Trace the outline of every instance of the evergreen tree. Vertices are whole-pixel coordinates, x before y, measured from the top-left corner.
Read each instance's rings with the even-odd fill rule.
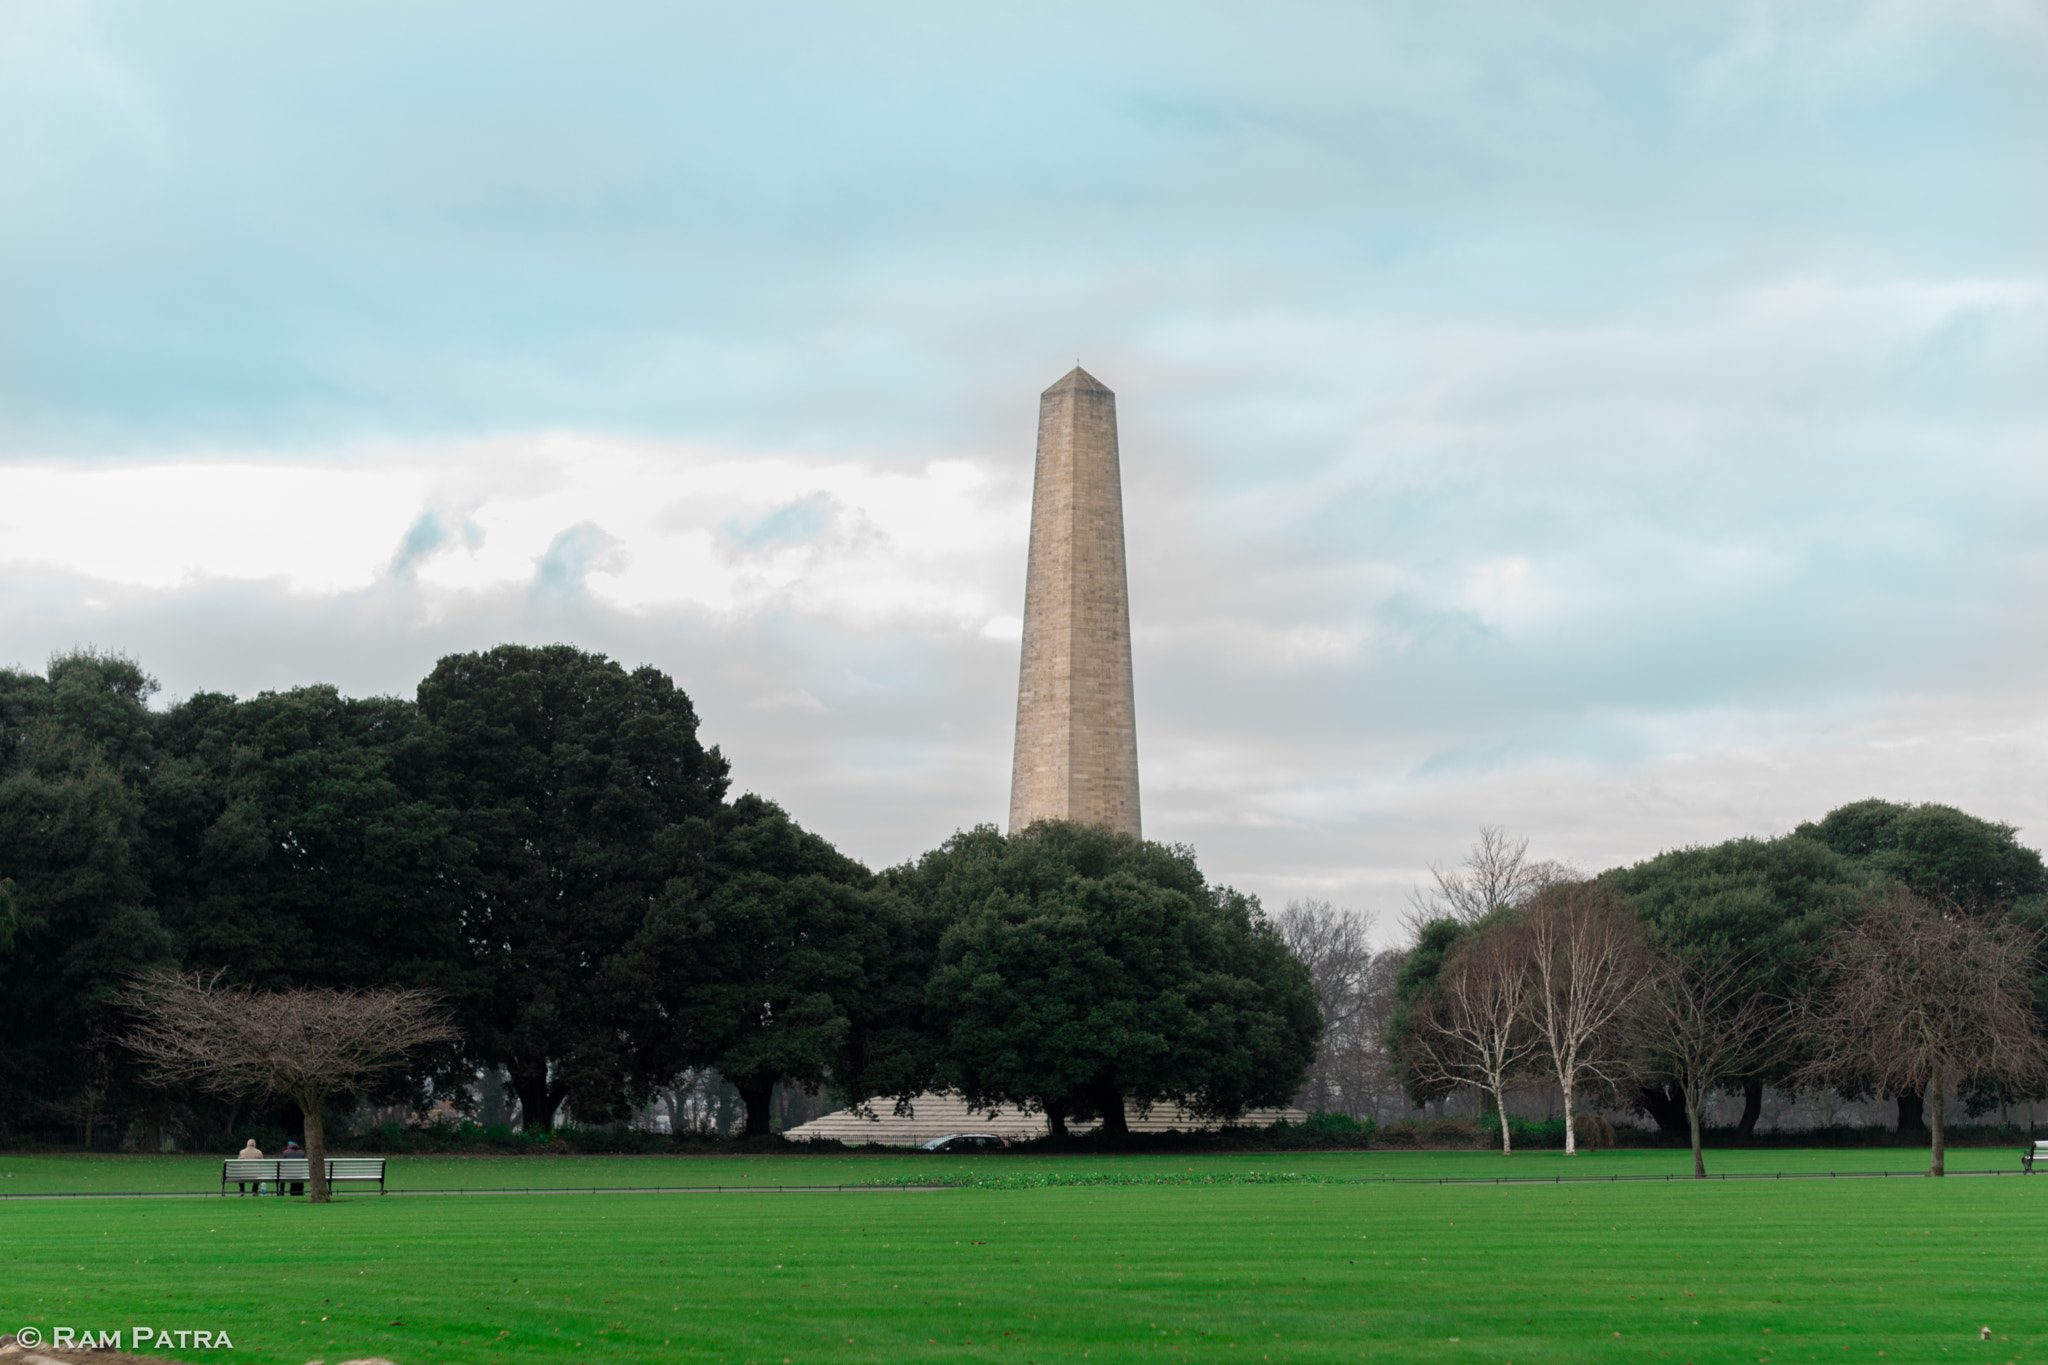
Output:
[[[172,942],[148,903],[140,782],[148,779],[153,752],[152,721],[146,702],[156,686],[132,661],[85,651],[53,660],[45,676],[0,669],[0,880],[11,881],[15,926],[13,951],[0,956],[0,1110],[27,1127],[69,1124],[89,1143],[102,1125],[136,1102],[136,1069],[116,1041],[127,1024],[118,1000],[133,973],[172,961]]]
[[[1812,991],[1815,957],[1833,930],[1881,878],[1807,834],[1803,832],[1770,840],[1739,838],[1716,845],[1675,850],[1603,875],[1602,879],[1628,895],[1640,914],[1652,947],[1694,973],[1738,972],[1741,986],[1716,993],[1729,1015],[1751,1016],[1745,1002],[1757,995],[1784,1001],[1802,999]],[[1800,1046],[1785,1020],[1777,1019],[1775,1044],[1743,1052],[1773,1059],[1734,1079],[1744,1089],[1745,1105],[1737,1127],[1746,1136],[1759,1118],[1764,1084],[1786,1082],[1801,1063]],[[1650,1082],[1641,1087],[1640,1103],[1666,1132],[1690,1131],[1685,1099],[1674,1082]]]
[[[149,793],[154,898],[188,968],[227,968],[233,981],[273,990],[291,987],[454,986],[462,965],[460,871],[470,850],[454,833],[452,812],[425,793],[432,736],[413,703],[394,698],[346,699],[330,686],[318,685],[242,700],[200,693],[163,717],[159,762]]]
[[[465,963],[451,1000],[476,1061],[506,1069],[530,1129],[550,1127],[565,1100],[584,1118],[612,1118],[634,1102],[643,1068],[633,1056],[629,1002],[606,989],[622,972],[618,960],[643,929],[649,910],[671,882],[696,876],[727,784],[727,762],[697,739],[698,718],[688,698],[651,666],[629,672],[605,657],[564,646],[510,646],[443,658],[418,690],[419,712],[433,728],[428,790],[469,852],[458,873]]]
[[[645,1002],[638,1031],[658,1070],[670,1072],[691,1065],[712,1067],[737,1090],[746,1108],[746,1136],[767,1136],[773,1086],[785,1082],[813,1089],[830,1084],[854,1101],[866,1098],[866,1085],[886,1076],[887,1059],[876,1051],[898,990],[906,938],[897,901],[876,891],[869,871],[816,835],[803,830],[776,805],[749,794],[715,817],[715,838],[698,877],[672,879],[607,994]]]
[[[1232,1118],[1250,1107],[1287,1102],[1313,1060],[1320,1024],[1313,984],[1251,899],[1205,882],[1190,852],[1063,822],[1044,822],[1008,839],[987,828],[963,834],[898,877],[951,917],[927,991],[928,1010],[943,1043],[943,1075],[975,1104],[1038,1104],[1058,1134],[1069,1117],[1101,1116],[1106,1132],[1125,1131],[1125,1103],[1176,1102],[1198,1113]]]
[[[1820,821],[1800,825],[1795,832],[1824,843],[1864,869],[1896,881],[1926,901],[1951,913],[2012,922],[2017,928],[2038,934],[2048,929],[2048,871],[2039,852],[2020,843],[2014,826],[1973,816],[1950,806],[1934,803],[1907,804],[1868,799],[1837,808]],[[1917,1084],[1896,1094],[1899,1131],[1925,1131],[1928,1126],[1923,1095]],[[2035,958],[2033,994],[2037,1026],[2048,1028],[2048,934]],[[1976,1113],[2022,1096],[2000,1082],[1967,1088],[1964,1097]]]

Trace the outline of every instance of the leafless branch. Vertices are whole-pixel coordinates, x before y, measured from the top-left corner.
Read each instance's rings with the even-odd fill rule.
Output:
[[[1645,986],[1647,950],[1635,912],[1620,893],[1598,882],[1560,882],[1545,889],[1530,902],[1524,919],[1533,971],[1528,1017],[1543,1039],[1545,1057],[1563,1093],[1567,1155],[1577,1152],[1572,1123],[1574,1098],[1585,1080],[1618,1081],[1628,1073],[1616,1033],[1617,1021]]]
[[[1530,936],[1520,924],[1494,925],[1457,949],[1439,972],[1437,988],[1415,1017],[1407,1054],[1419,1079],[1446,1084],[1478,1086],[1491,1094],[1502,1125],[1502,1153],[1512,1154],[1512,1140],[1505,1107],[1506,1089],[1511,1080],[1528,1069],[1542,1050],[1543,1037],[1529,1023],[1533,979]]]
[[[1375,1112],[1384,1098],[1400,1090],[1387,1060],[1384,1033],[1401,952],[1374,949],[1371,942],[1372,916],[1321,901],[1294,901],[1273,917],[1282,939],[1310,971],[1325,1025],[1317,1058],[1304,1085],[1301,1102],[1314,1109],[1340,1110],[1360,1117]]]
[[[1927,1089],[1931,1114],[1930,1175],[1942,1175],[1945,1163],[1944,1104],[1951,1087],[1969,1082],[2027,1086],[2048,1076],[2048,1052],[2037,1030],[2031,1004],[2033,966],[2041,936],[1989,917],[1938,908],[1896,887],[1843,927],[1820,961],[1827,987],[1802,1021],[1815,1053],[1800,1075],[1811,1082],[1868,1080],[1887,1093]]]
[[[1725,954],[1697,960],[1655,959],[1647,964],[1644,986],[1621,1021],[1629,1055],[1640,1079],[1677,1084],[1686,1102],[1696,1177],[1705,1178],[1701,1128],[1706,1096],[1726,1081],[1753,1071],[1768,1059],[1784,1005],[1756,989],[1749,959]]]
[[[221,983],[222,974],[158,972],[138,977],[127,999],[143,1020],[123,1041],[150,1063],[154,1080],[188,1083],[226,1094],[283,1094],[298,1104],[306,1119],[313,1199],[327,1200],[321,1106],[328,1096],[398,1065],[409,1048],[458,1038],[433,992],[417,989],[300,989],[268,991]]]
[[[1520,908],[1551,884],[1579,879],[1580,874],[1565,864],[1551,860],[1533,860],[1528,857],[1528,838],[1511,836],[1500,826],[1483,826],[1470,852],[1457,868],[1431,865],[1432,887],[1414,892],[1403,923],[1412,936],[1431,919],[1451,918],[1467,924],[1477,923],[1499,908]]]
[[[1339,1027],[1365,1005],[1361,988],[1376,957],[1370,940],[1371,916],[1339,908],[1328,901],[1293,901],[1273,919],[1282,941],[1308,969],[1317,991],[1326,1029]]]

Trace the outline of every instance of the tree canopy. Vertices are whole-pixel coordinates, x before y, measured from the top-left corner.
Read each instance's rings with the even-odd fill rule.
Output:
[[[1386,1046],[1399,1083],[1417,1105],[1441,1096],[1454,1087],[1451,1081],[1416,1051],[1417,1011],[1429,1008],[1447,960],[1471,937],[1475,928],[1462,920],[1446,916],[1428,920],[1418,926],[1416,940],[1396,972],[1393,989],[1394,999],[1386,1027]]]
[[[1713,846],[1679,849],[1603,875],[1602,880],[1629,896],[1642,917],[1650,944],[1689,973],[1718,972],[1732,963],[1740,978],[1714,994],[1719,1008],[1732,1015],[1745,1011],[1751,995],[1796,1000],[1811,991],[1814,960],[1832,931],[1882,877],[1801,832],[1775,839],[1738,838]],[[1764,1082],[1786,1080],[1801,1063],[1795,1036],[1780,1024],[1775,1047],[1745,1051],[1775,1060],[1733,1080],[1744,1085],[1748,1098],[1740,1125],[1747,1132],[1754,1124]],[[1685,1131],[1692,1125],[1684,1098],[1675,1085],[1662,1089],[1652,1080],[1641,1095],[1645,1109],[1668,1131]]]
[[[1037,1105],[1061,1126],[1099,1115],[1112,1132],[1126,1107],[1173,1103],[1210,1116],[1296,1100],[1328,1010],[1355,1055],[1353,1081],[1319,1072],[1317,1095],[1372,1106],[1397,1077],[1419,1102],[1478,1077],[1497,1103],[1526,1072],[1525,982],[1477,972],[1486,947],[1534,941],[1534,915],[1569,904],[1606,921],[1624,908],[1671,970],[1658,1004],[1714,1045],[1635,1047],[1659,1119],[1697,1120],[1707,1090],[1739,1079],[1751,1121],[1766,1080],[1791,1081],[1804,1058],[1781,1028],[1767,1046],[1722,1047],[1747,1018],[1745,1002],[1815,995],[1819,955],[1881,890],[1904,887],[2035,952],[2032,1007],[2048,1018],[2048,870],[2011,827],[1938,806],[1859,801],[1781,838],[1676,850],[1587,882],[1495,828],[1459,870],[1439,873],[1432,906],[1450,912],[1417,926],[1410,950],[1375,953],[1360,920],[1329,907],[1301,906],[1288,922],[1298,953],[1253,899],[1209,882],[1190,851],[1053,821],[1007,836],[989,825],[961,831],[916,861],[874,875],[762,795],[729,800],[727,761],[701,739],[690,699],[656,671],[566,646],[505,646],[440,660],[414,697],[349,698],[322,684],[240,698],[205,692],[152,710],[156,684],[132,659],[74,651],[39,672],[0,670],[0,1117],[42,1134],[69,1124],[88,1142],[110,1122],[193,1121],[201,1096],[147,1086],[118,1045],[120,996],[129,983],[164,970],[221,974],[240,992],[433,990],[463,1033],[421,1047],[336,1103],[490,1086],[501,1069],[535,1129],[554,1124],[566,1102],[581,1122],[622,1119],[656,1093],[714,1072],[741,1092],[749,1132],[767,1129],[777,1084],[900,1103],[938,1085],[982,1103]],[[1608,1025],[1545,1034],[1559,1080],[1608,1076]],[[2014,1071],[1944,1069],[1975,1106]],[[1465,1050],[1426,1059],[1413,1047],[1419,1022],[1442,1047]],[[1571,964],[1566,935],[1527,963]],[[1575,1007],[1578,993],[1552,988],[1542,998]]]
[[[238,981],[271,988],[293,985],[449,985],[450,968],[460,960],[463,901],[452,871],[465,865],[471,847],[456,835],[454,814],[425,791],[434,744],[430,729],[412,704],[394,698],[347,699],[323,684],[239,701],[217,694],[199,694],[163,717],[148,805],[153,837],[152,893],[187,967],[230,967]]]
[[[1223,1117],[1292,1097],[1313,1058],[1320,1025],[1313,984],[1251,899],[1205,882],[1190,853],[1087,827],[1046,821],[1006,839],[985,828],[957,837],[907,875],[959,912],[943,939],[927,993],[928,1008],[943,1037],[945,1078],[976,1103],[1037,1104],[1059,1132],[1068,1118],[1096,1114],[1110,1133],[1125,1130],[1125,1101],[1145,1107],[1164,1100]]]
[[[156,685],[128,660],[87,652],[57,657],[44,676],[0,669],[0,877],[13,882],[14,948],[0,958],[0,1108],[32,1119],[43,1115],[77,1123],[87,1133],[134,1089],[135,1069],[115,1042],[125,1026],[117,1003],[130,975],[173,960],[173,944],[149,901],[143,794],[135,782],[147,777],[152,748],[146,702]]]
[[[1899,883],[1924,900],[1956,912],[2005,919],[2034,933],[2033,1006],[2038,1025],[2048,1025],[2048,934],[2048,872],[2039,852],[2020,843],[2014,826],[1973,816],[1953,807],[1935,803],[1906,804],[1870,799],[1839,807],[1817,822],[1802,825],[1795,831],[1826,843],[1859,867]],[[1916,1130],[1926,1126],[1922,1090],[1917,1082],[1897,1094],[1900,1130]],[[1988,1090],[1978,1086],[1967,1094],[1972,1106],[1988,1106],[2013,1097],[2014,1092],[1999,1085]]]
[[[1886,1091],[1902,1092],[1924,1086],[1930,1113],[1930,1175],[1944,1175],[1944,1108],[1950,1089],[1973,1082],[1981,1086],[2028,1088],[2048,1079],[2048,1055],[2031,1010],[2032,960],[2039,947],[2037,936],[2005,920],[1945,911],[1901,886],[1878,898],[1834,937],[1825,958],[1826,984],[1806,1013],[1805,1026],[1814,1046],[1805,1077],[1822,1083],[1871,1077]]]
[[[467,960],[451,994],[455,1016],[479,1061],[506,1069],[530,1126],[549,1127],[565,1100],[590,1117],[611,1117],[627,1101],[636,1072],[612,1002],[601,989],[618,956],[639,931],[649,908],[677,874],[699,862],[727,785],[727,763],[718,750],[700,745],[693,705],[664,674],[648,666],[629,672],[607,658],[563,645],[535,648],[508,645],[442,659],[418,690],[419,713],[434,728],[427,788],[469,851],[457,874]]]
[[[1969,910],[2005,911],[2028,899],[2048,894],[2048,871],[2039,852],[2018,843],[2016,827],[1968,815],[1953,807],[1934,803],[1906,804],[1870,799],[1837,808],[1819,821],[1800,824],[1794,833],[1819,842],[1868,869],[1895,879],[1924,898]]]
[[[772,1087],[786,1081],[813,1088],[831,1082],[848,1095],[864,1094],[862,1056],[856,1045],[856,1017],[869,1018],[870,996],[889,981],[901,940],[891,924],[893,904],[874,892],[872,874],[766,800],[749,794],[714,818],[715,834],[700,877],[672,879],[626,955],[614,994],[641,998],[655,1075],[689,1065],[712,1066],[738,1090],[747,1110],[746,1134],[767,1136]]]

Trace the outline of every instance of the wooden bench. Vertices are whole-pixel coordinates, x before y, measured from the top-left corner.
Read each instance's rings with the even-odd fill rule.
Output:
[[[310,1161],[305,1158],[283,1159],[250,1159],[230,1158],[223,1161],[221,1192],[225,1196],[227,1183],[256,1184],[259,1195],[265,1183],[272,1184],[274,1193],[282,1195],[287,1183],[303,1184],[310,1179]],[[380,1195],[385,1193],[386,1158],[327,1158],[324,1165],[330,1186],[337,1186],[342,1182],[377,1183]]]
[[[2033,1142],[2031,1149],[2022,1153],[2021,1158],[2023,1172],[2030,1174],[2035,1163],[2048,1155],[2048,1139],[2041,1139]]]

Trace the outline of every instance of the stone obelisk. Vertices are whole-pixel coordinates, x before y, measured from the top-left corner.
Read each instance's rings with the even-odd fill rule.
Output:
[[[1041,395],[1009,826],[1014,834],[1042,819],[1071,820],[1141,837],[1129,616],[1114,393],[1078,366]]]

